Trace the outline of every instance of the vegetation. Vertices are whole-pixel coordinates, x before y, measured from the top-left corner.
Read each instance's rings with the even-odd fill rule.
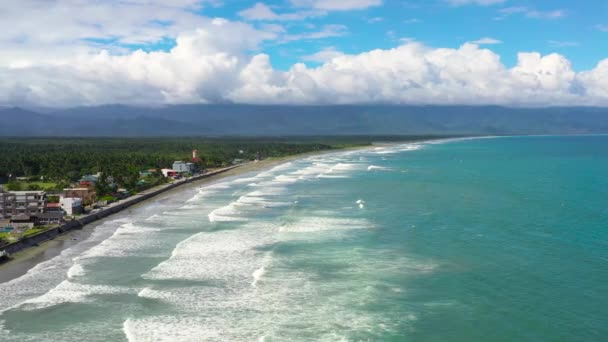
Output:
[[[98,199],[101,201],[114,202],[119,199],[115,197],[110,195],[105,195]]]
[[[115,185],[135,192],[165,181],[160,172],[160,168],[170,168],[173,162],[177,160],[190,161],[192,150],[198,149],[200,158],[199,167],[203,169],[220,167],[230,165],[234,159],[254,160],[258,155],[263,158],[284,156],[307,152],[328,150],[336,148],[365,145],[377,140],[418,140],[430,137],[297,137],[293,138],[0,138],[0,183],[9,182],[4,186],[8,190],[60,190],[77,181],[84,175],[102,172],[101,177],[95,186],[99,197],[113,193]],[[140,170],[157,169],[155,173],[141,177]],[[15,181],[15,177],[28,177],[27,181]]]
[[[39,233],[45,231],[49,229],[51,227],[43,226],[39,226],[41,227],[37,227],[31,228],[27,230],[23,233],[22,238],[28,237]]]

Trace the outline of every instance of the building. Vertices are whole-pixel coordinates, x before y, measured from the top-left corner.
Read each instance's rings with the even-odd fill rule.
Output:
[[[61,224],[63,221],[63,213],[61,212],[47,212],[49,213],[44,213],[38,214],[34,216],[34,221],[35,225],[54,225]]]
[[[56,225],[63,223],[63,212],[49,212],[47,213],[40,213],[32,215],[17,215],[13,216],[10,220],[10,225],[15,229],[26,229],[31,228],[35,226]]]
[[[201,160],[198,155],[198,150],[193,150],[192,153],[192,160],[191,158],[192,163],[197,163],[201,161]]]
[[[34,216],[27,215],[23,214],[19,214],[17,215],[13,215],[10,219],[10,225],[15,229],[28,229],[33,227],[34,225]]]
[[[189,163],[181,161],[175,161],[173,164],[172,168],[179,173],[196,173],[198,169],[195,163]]]
[[[91,175],[86,175],[82,177],[79,181],[81,183],[95,183],[99,180],[100,174],[98,173],[99,174]]]
[[[61,207],[66,214],[69,215],[76,215],[82,213],[83,209],[83,202],[81,198],[73,197],[61,197],[60,202]]]
[[[96,194],[94,190],[87,188],[71,188],[67,189],[64,189],[63,197],[70,198],[80,198],[82,201],[82,205],[87,206],[85,205],[90,205],[96,202]]]
[[[0,218],[9,219],[17,215],[26,215],[28,216],[43,213],[46,205],[47,195],[45,191],[8,191],[10,192],[0,191]]]
[[[62,208],[60,203],[47,203],[45,207],[45,211],[43,212],[62,212]]]
[[[170,169],[162,169],[161,171],[164,177],[173,177],[177,175],[178,173],[177,171]]]

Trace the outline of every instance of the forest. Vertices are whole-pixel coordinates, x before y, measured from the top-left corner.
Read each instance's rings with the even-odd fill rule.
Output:
[[[130,184],[136,181],[140,171],[150,169],[170,168],[173,162],[179,160],[190,161],[192,150],[198,150],[200,159],[199,167],[203,169],[220,167],[230,165],[234,159],[253,160],[258,156],[262,158],[277,157],[317,151],[325,151],[340,148],[368,145],[375,141],[404,141],[421,140],[431,138],[427,136],[391,136],[383,137],[363,136],[347,137],[336,137],[208,138],[185,137],[181,138],[25,138],[21,137],[9,138],[0,138],[0,184],[9,182],[17,177],[27,177],[34,188],[48,184],[55,184],[58,189],[78,180],[84,175],[100,172],[122,181],[120,183]]]

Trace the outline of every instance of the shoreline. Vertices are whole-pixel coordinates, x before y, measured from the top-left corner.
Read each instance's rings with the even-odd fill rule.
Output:
[[[118,209],[103,217],[84,224],[78,228],[69,230],[61,234],[32,246],[26,247],[11,255],[11,259],[0,264],[0,283],[5,283],[22,276],[38,265],[59,255],[65,250],[77,245],[87,240],[96,228],[115,216],[131,209],[135,209],[165,196],[169,196],[175,193],[190,189],[225,178],[239,176],[243,174],[269,168],[275,165],[310,156],[343,151],[363,149],[373,147],[374,145],[361,146],[303,153],[294,155],[266,159],[258,162],[252,162],[214,171],[217,173],[187,182],[183,181],[170,188],[155,194],[147,198]],[[147,192],[154,192],[162,189],[168,185],[161,185],[147,190]]]
[[[65,250],[86,241],[97,227],[113,217],[131,209],[135,209],[142,205],[146,205],[153,201],[166,196],[225,178],[239,176],[243,174],[269,168],[276,165],[312,156],[358,150],[373,149],[377,147],[413,143],[425,143],[462,138],[445,138],[443,139],[429,139],[393,142],[377,142],[366,145],[346,147],[320,151],[314,151],[280,157],[269,158],[258,162],[252,162],[230,167],[226,170],[202,177],[188,182],[184,181],[177,185],[113,212],[103,217],[84,224],[79,228],[69,230],[51,239],[47,239],[39,244],[25,248],[12,255],[10,260],[0,264],[0,283],[5,283],[22,276],[38,265],[59,255]],[[162,185],[146,190],[150,193],[168,185]]]

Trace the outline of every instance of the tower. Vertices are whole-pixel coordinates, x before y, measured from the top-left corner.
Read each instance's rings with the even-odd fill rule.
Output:
[[[196,162],[195,163],[200,161],[200,158],[198,156],[198,150],[194,149],[192,152],[192,162]]]

